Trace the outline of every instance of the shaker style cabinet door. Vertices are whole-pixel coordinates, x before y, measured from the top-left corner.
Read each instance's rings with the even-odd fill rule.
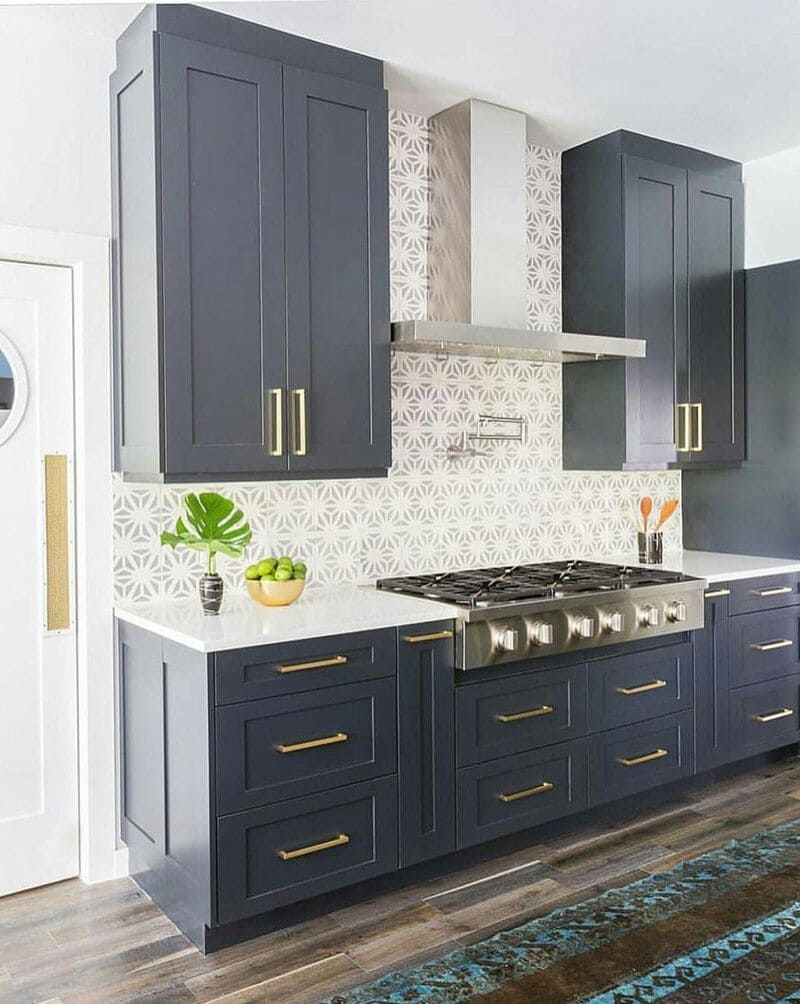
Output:
[[[286,337],[285,313],[282,100],[282,68],[279,63],[181,38],[159,35],[162,305],[163,315],[163,417],[165,424],[165,470],[170,474],[280,471],[287,466],[281,437]]]
[[[387,468],[390,464],[389,321],[388,282],[388,149],[386,92],[380,89],[287,66],[284,70],[284,129],[286,153],[286,247],[288,328],[288,385],[287,405],[289,470],[340,472]]]
[[[711,584],[705,592],[704,628],[691,634],[695,657],[696,768],[699,773],[724,764],[737,758],[738,750],[733,747],[729,730],[730,676],[729,610],[730,586],[725,582]]]

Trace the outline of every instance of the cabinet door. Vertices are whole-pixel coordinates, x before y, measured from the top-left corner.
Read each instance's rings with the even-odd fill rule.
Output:
[[[281,66],[246,54],[169,36],[160,36],[160,78],[161,240],[165,473],[258,473],[286,469],[286,456],[271,455],[269,421],[270,389],[285,385],[284,220]],[[274,408],[279,395],[270,396]]]
[[[284,70],[284,119],[286,158],[286,234],[290,451],[289,468],[296,471],[341,472],[387,468],[390,463],[389,329],[388,282],[388,177],[387,96],[383,90],[286,66]]]
[[[741,183],[689,172],[689,293],[690,315],[689,364],[689,399],[693,407],[693,451],[679,454],[682,464],[736,463],[744,460],[744,316],[743,187]]]
[[[664,465],[676,460],[675,429],[675,400],[685,400],[682,391],[688,384],[687,172],[683,169],[628,156],[623,159],[625,253],[626,278],[625,291],[626,332],[629,337],[646,339],[646,359],[629,362],[627,372],[627,464],[631,466]]]
[[[400,865],[404,867],[448,853],[455,848],[455,809],[454,646],[451,621],[400,628],[398,667],[398,729],[400,829]]]
[[[695,703],[697,771],[701,772],[728,762],[730,758],[729,725],[729,599],[730,589],[727,583],[714,583],[706,590],[704,627],[692,635],[695,655]]]

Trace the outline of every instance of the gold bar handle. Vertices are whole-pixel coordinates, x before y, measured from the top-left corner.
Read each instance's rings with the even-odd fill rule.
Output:
[[[687,453],[691,451],[691,405],[687,403],[676,404],[676,449],[678,453]],[[683,445],[681,445],[680,426],[681,428],[681,417],[683,428]]]
[[[758,714],[751,716],[753,720],[762,723],[767,723],[794,715],[793,709],[788,708],[784,708],[768,713]]]
[[[627,767],[634,766],[660,759],[668,755],[668,749],[660,748],[649,753],[630,758],[618,757],[617,762]]]
[[[691,452],[702,452],[704,448],[704,438],[703,407],[703,403],[695,403],[689,406],[696,411],[697,419],[697,439],[695,444],[691,446]]]
[[[780,595],[788,594],[793,592],[793,586],[788,586],[772,587],[760,590],[758,589],[751,590],[752,595],[760,597],[770,597]]]
[[[275,749],[282,754],[287,754],[340,743],[348,741],[349,737],[347,733],[340,732],[333,735],[312,740],[288,744],[276,744]]]
[[[731,594],[731,590],[728,588],[721,588],[719,589],[706,591],[704,595],[706,599],[711,598],[715,598],[727,596]]]
[[[498,795],[499,800],[505,803],[509,803],[553,790],[554,784],[548,781],[544,781],[534,787],[507,794],[503,793]]]
[[[293,455],[298,456],[307,456],[307,428],[306,395],[305,388],[297,388],[292,390],[293,406]]]
[[[412,644],[416,644],[447,639],[453,637],[453,631],[449,630],[443,630],[427,634],[415,635],[408,635],[402,636],[402,641]]]
[[[503,723],[510,723],[541,716],[549,714],[554,712],[554,706],[544,705],[536,708],[515,713],[507,714],[499,714],[495,715],[496,720]]]
[[[267,439],[269,443],[268,451],[270,456],[283,456],[283,427],[282,388],[273,388],[268,391],[266,408],[267,418]]]
[[[284,862],[348,844],[351,841],[349,835],[343,833],[332,839],[312,845],[291,850],[278,850],[276,853]]]
[[[750,645],[751,649],[761,652],[768,652],[793,646],[794,642],[789,639],[780,639],[764,643],[755,643]]]
[[[348,657],[342,655],[338,655],[334,657],[302,663],[278,665],[278,672],[284,674],[298,671],[311,670],[342,665],[348,662]]]
[[[45,627],[47,631],[68,631],[71,625],[70,570],[70,556],[69,467],[66,454],[46,454],[43,459],[44,501],[45,587]]]
[[[667,681],[661,679],[657,679],[647,683],[630,687],[616,687],[617,692],[626,696],[631,696],[663,688],[667,686]]]

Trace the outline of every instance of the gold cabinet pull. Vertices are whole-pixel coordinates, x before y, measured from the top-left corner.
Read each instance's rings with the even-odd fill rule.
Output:
[[[761,652],[768,652],[793,646],[794,642],[789,639],[778,639],[773,641],[762,643],[754,643],[750,645],[751,649]]]
[[[311,670],[342,665],[348,662],[348,657],[343,655],[337,655],[333,657],[301,663],[278,665],[278,672],[284,674],[298,671]]]
[[[349,835],[342,833],[335,838],[315,844],[290,850],[278,850],[276,853],[284,862],[348,844],[351,841]]]
[[[503,793],[498,795],[499,800],[505,803],[509,803],[553,790],[554,784],[548,781],[544,781],[534,787],[507,794]]]
[[[722,588],[718,589],[706,591],[704,595],[706,599],[710,598],[714,598],[727,596],[731,594],[731,590],[728,588]]]
[[[293,447],[292,451],[295,456],[307,456],[307,427],[306,394],[305,388],[296,388],[291,391],[293,402],[292,414],[293,418],[292,430],[293,436]]]
[[[668,755],[668,749],[660,748],[649,753],[630,758],[618,757],[617,762],[627,767],[634,766],[660,759]]]
[[[283,393],[282,388],[271,388],[267,394],[266,412],[268,451],[270,456],[283,456]]]
[[[793,587],[786,585],[787,586],[772,587],[764,589],[755,589],[750,591],[752,595],[760,597],[770,597],[780,595],[788,594],[793,592]]]
[[[783,708],[768,713],[756,714],[751,716],[754,721],[761,723],[767,723],[788,717],[794,714],[793,708]]]
[[[554,706],[548,705],[543,705],[536,708],[509,714],[499,714],[495,715],[496,720],[503,723],[510,723],[541,716],[549,714],[554,712]]]
[[[691,451],[691,405],[687,403],[681,403],[676,405],[676,449],[678,453],[687,453]],[[683,445],[681,445],[681,424],[683,428]]]
[[[46,584],[45,627],[47,631],[69,631],[71,620],[69,527],[70,523],[69,502],[69,466],[66,454],[46,454],[43,459],[44,501],[44,529]]]
[[[316,739],[290,744],[276,744],[275,749],[282,754],[287,754],[340,743],[348,741],[349,737],[347,733],[340,732],[333,735]]]
[[[697,438],[691,447],[691,452],[702,452],[704,448],[703,408],[703,403],[695,403],[689,406],[696,412],[697,420]]]
[[[454,633],[450,630],[442,630],[440,631],[426,634],[416,635],[408,635],[402,636],[402,641],[412,644],[416,644],[452,638]]]
[[[630,687],[616,687],[617,692],[626,696],[631,696],[663,688],[667,686],[667,681],[661,679],[657,679],[650,682]]]

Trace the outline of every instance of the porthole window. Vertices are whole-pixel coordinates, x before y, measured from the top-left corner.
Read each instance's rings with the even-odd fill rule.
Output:
[[[4,334],[0,331],[0,445],[8,441],[19,426],[24,414],[27,402],[28,392],[27,376],[23,362],[15,347]]]

